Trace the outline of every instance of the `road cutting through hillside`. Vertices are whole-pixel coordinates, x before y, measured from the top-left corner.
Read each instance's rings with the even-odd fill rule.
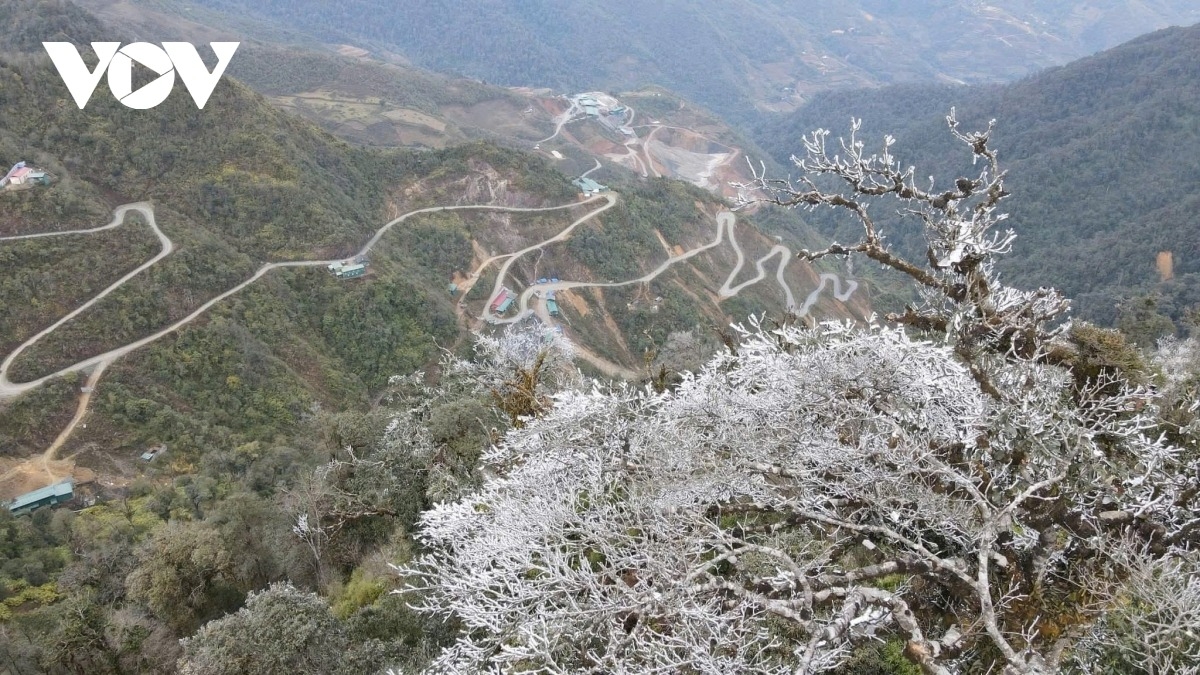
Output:
[[[51,468],[57,453],[86,415],[92,392],[105,369],[119,358],[153,342],[193,322],[218,303],[242,290],[271,271],[278,268],[326,266],[339,260],[326,260],[266,263],[245,281],[206,302],[187,316],[156,332],[123,346],[80,361],[56,372],[28,382],[14,383],[9,378],[9,369],[20,354],[121,287],[131,279],[174,252],[174,244],[157,226],[152,205],[146,202],[118,206],[115,210],[113,221],[107,225],[91,229],[24,235],[0,238],[0,242],[95,233],[123,225],[127,212],[134,211],[141,213],[163,245],[158,255],[130,272],[76,309],[25,341],[0,362],[0,401],[11,399],[34,389],[51,380],[75,372],[88,372],[89,376],[78,403],[75,415],[54,441],[37,459],[50,482],[66,477],[55,473]],[[444,211],[469,210],[486,210],[506,212],[543,212],[570,209],[604,198],[607,202],[603,208],[592,212],[572,225],[577,224],[612,206],[616,200],[613,195],[604,195],[573,203],[551,207],[510,207],[491,205],[455,205],[423,208],[408,212],[382,226],[360,251],[359,255],[366,255],[391,228],[416,215]],[[29,468],[30,460],[0,475],[0,483]]]
[[[80,361],[56,372],[28,382],[14,384],[9,378],[9,371],[16,358],[24,351],[119,288],[135,276],[171,253],[174,249],[173,242],[157,227],[152,206],[144,202],[117,207],[114,221],[119,223],[129,210],[137,210],[143,214],[163,245],[163,250],[153,258],[125,276],[76,309],[22,343],[0,363],[0,401],[12,398],[38,387],[52,379],[98,366],[106,366],[116,359],[151,343],[193,322],[218,303],[242,290],[272,270],[282,268],[327,266],[341,259],[270,263],[264,264],[248,279],[206,302],[187,316],[152,334],[123,346]],[[612,195],[602,195],[578,202],[552,207],[510,207],[491,205],[454,205],[423,208],[408,212],[382,226],[360,251],[358,255],[366,255],[392,227],[414,216],[426,213],[463,210],[486,210],[508,212],[542,212],[569,209],[601,199],[608,199],[607,209],[617,200]],[[110,229],[111,225],[93,230],[54,233],[43,236],[66,235]],[[19,237],[0,238],[0,241],[31,238],[38,235],[23,235]]]
[[[577,103],[572,100],[568,109],[555,118],[555,128],[554,133],[542,140],[535,142],[535,146],[539,145],[542,143],[547,142],[557,137],[565,125],[571,121],[578,109]]]
[[[496,316],[491,310],[490,302],[485,305],[481,318],[493,324],[510,324],[519,322],[534,312],[530,307],[530,297],[536,292],[541,292],[591,288],[611,288],[651,282],[672,266],[721,245],[727,234],[738,261],[717,293],[723,299],[735,297],[745,288],[759,282],[766,277],[765,263],[778,254],[781,258],[775,276],[785,295],[788,310],[799,316],[805,316],[819,299],[820,294],[829,282],[835,286],[834,297],[842,302],[847,301],[858,287],[856,280],[848,279],[843,287],[841,278],[837,274],[823,273],[819,275],[820,285],[807,296],[803,305],[797,306],[791,289],[784,278],[784,272],[793,255],[789,248],[780,244],[755,262],[758,273],[755,277],[736,286],[731,286],[745,263],[745,255],[737,241],[734,229],[737,217],[728,210],[716,215],[717,230],[715,239],[709,243],[675,256],[671,256],[652,271],[635,279],[619,282],[592,282],[560,281],[534,284],[519,294],[517,302],[518,311],[514,317],[507,318]],[[510,268],[523,255],[552,243],[566,239],[575,227],[611,206],[611,203],[577,221],[554,237],[511,254],[495,257],[484,262],[476,273],[476,277],[490,262],[503,257],[507,259],[498,274],[488,299],[495,298],[503,290]]]
[[[113,221],[107,225],[90,229],[16,236],[0,238],[0,242],[95,233],[121,226],[130,210],[141,213],[162,244],[160,252],[77,308],[22,343],[0,362],[0,401],[17,397],[51,380],[75,372],[87,372],[89,376],[72,420],[38,459],[50,480],[56,479],[50,468],[57,453],[86,415],[92,392],[106,368],[123,356],[152,343],[193,322],[217,304],[242,290],[275,269],[327,266],[341,259],[266,263],[245,281],[214,297],[186,316],[158,331],[125,345],[85,359],[51,374],[27,382],[15,383],[9,379],[9,369],[20,354],[121,287],[130,280],[174,252],[174,243],[158,228],[151,203],[141,202],[115,208]],[[720,245],[727,232],[737,257],[737,264],[719,291],[721,298],[734,297],[744,288],[766,277],[765,262],[778,253],[782,258],[775,275],[788,300],[789,307],[805,314],[829,281],[835,285],[835,297],[847,301],[858,285],[850,279],[845,289],[837,275],[821,274],[821,285],[811,293],[801,308],[795,308],[791,291],[782,275],[792,252],[781,245],[756,262],[758,276],[735,287],[731,285],[744,264],[744,255],[734,236],[735,215],[728,211],[717,215],[717,235],[713,242],[668,259],[651,272],[636,279],[614,283],[560,282],[538,285],[537,290],[563,290],[592,287],[615,287],[651,281],[675,264]],[[603,200],[605,204],[579,217],[552,238],[513,253],[494,256],[484,261],[472,274],[463,291],[464,297],[485,268],[497,261],[505,259],[489,300],[499,292],[513,264],[523,255],[568,238],[576,228],[617,204],[616,194],[606,193],[577,202],[553,207],[509,207],[493,205],[454,205],[429,207],[410,211],[381,226],[357,254],[367,255],[393,227],[419,214],[452,211],[490,211],[520,213],[546,212],[570,209]],[[515,323],[530,314],[529,299],[535,288],[528,288],[521,295],[517,318],[505,319],[493,316],[486,301],[481,318],[497,324]],[[581,348],[580,356],[609,375],[630,378],[635,372],[607,361],[590,351]]]

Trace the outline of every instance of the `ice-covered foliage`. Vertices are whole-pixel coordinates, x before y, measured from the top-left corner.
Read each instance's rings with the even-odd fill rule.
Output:
[[[1007,401],[990,398],[947,347],[911,339],[897,328],[863,330],[835,324],[813,329],[748,330],[736,354],[721,354],[671,394],[603,388],[561,395],[550,415],[514,432],[486,458],[500,475],[475,496],[425,513],[420,537],[431,552],[414,573],[430,611],[453,612],[467,628],[461,640],[436,663],[441,672],[473,672],[489,668],[518,672],[817,672],[840,661],[853,643],[898,630],[931,672],[947,672],[964,648],[998,648],[1015,672],[1050,672],[1039,626],[1060,617],[1018,625],[1007,618],[1011,604],[1088,587],[1087,576],[1106,572],[1070,568],[1071,557],[1102,555],[1104,543],[1094,537],[1117,512],[1168,523],[1173,451],[1145,433],[1151,419],[1133,410],[1143,391],[1071,405],[1071,379],[1059,368],[1021,361],[1001,369],[993,379],[1015,395]],[[931,602],[962,617],[962,625],[948,629],[928,617]]]
[[[507,328],[494,335],[478,335],[475,340],[472,359],[466,360],[448,358],[443,365],[449,375],[466,380],[478,391],[486,392],[504,387],[513,378],[515,373],[536,371],[540,372],[539,393],[553,391],[572,386],[579,381],[578,370],[573,366],[574,348],[568,339],[545,326],[525,324]]]
[[[900,639],[906,657],[927,673],[954,673],[967,667],[1010,674],[1049,674],[1070,666],[1102,669],[1115,631],[1126,625],[1143,631],[1147,656],[1127,663],[1182,664],[1176,645],[1197,630],[1195,615],[1154,599],[1194,595],[1200,517],[1194,457],[1169,442],[1162,431],[1158,393],[1108,372],[1082,381],[1073,373],[1060,319],[1068,304],[1051,289],[1029,293],[1005,287],[991,272],[991,256],[1006,251],[1012,235],[993,233],[1004,179],[984,134],[960,134],[950,116],[952,130],[986,166],[979,177],[959,179],[949,191],[922,190],[888,153],[868,158],[853,137],[845,146],[846,159],[827,156],[823,133],[809,140],[805,170],[839,177],[850,195],[774,185],[792,196],[779,202],[849,208],[864,224],[864,241],[813,255],[860,253],[910,275],[924,291],[925,302],[879,325],[748,326],[735,350],[720,353],[673,391],[597,385],[560,391],[543,413],[510,433],[483,458],[493,473],[478,493],[424,513],[418,535],[427,553],[403,571],[425,612],[460,620],[463,633],[433,664],[433,672],[812,673],[834,669],[859,645]],[[928,264],[914,264],[890,253],[858,199],[890,196],[915,204],[931,238]]]

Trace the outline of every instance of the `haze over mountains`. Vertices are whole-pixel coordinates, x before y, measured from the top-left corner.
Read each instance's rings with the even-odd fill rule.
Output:
[[[1118,303],[1134,295],[1159,295],[1159,310],[1177,320],[1200,301],[1200,105],[1200,25],[1159,31],[1092,57],[1006,85],[972,87],[910,86],[822,94],[790,116],[770,121],[756,136],[782,163],[801,148],[799,138],[820,127],[848,134],[851,117],[863,119],[862,139],[872,145],[889,133],[898,139],[893,149],[905,164],[939,169],[939,177],[966,166],[946,165],[962,155],[946,129],[944,115],[954,106],[964,128],[985,128],[989,119],[998,120],[993,142],[1010,173],[1009,225],[1018,235],[1013,254],[1002,261],[1002,269],[1025,286],[1055,286],[1075,299],[1076,315],[1106,324],[1116,321]],[[899,228],[892,240],[908,250],[923,249],[924,239],[913,229]],[[854,234],[832,228],[827,233],[847,240]]]
[[[496,626],[418,614],[397,568],[438,545],[416,521],[527,461],[508,452],[523,447],[548,470],[508,512],[537,520],[549,503],[566,530],[535,526],[513,551],[529,556],[503,576],[492,546],[516,530],[479,528],[479,573],[448,574],[450,582],[545,585],[550,561],[598,592],[546,594],[553,611],[617,599],[536,648],[593,651],[605,629],[622,650],[646,635],[698,640],[683,658],[767,637],[745,654],[790,674],[801,649],[844,631],[860,640],[833,675],[912,675],[914,659],[941,654],[949,671],[1000,672],[977,611],[990,596],[1005,618],[994,632],[1040,640],[1074,635],[1096,608],[1089,581],[1113,572],[1091,528],[1144,538],[1143,554],[1178,535],[1199,544],[1194,459],[1161,444],[1200,449],[1195,400],[1200,349],[1183,342],[1162,373],[1117,332],[1081,323],[1050,337],[1059,304],[1015,304],[993,289],[1053,284],[1075,298],[1075,316],[1128,329],[1143,347],[1185,326],[1200,303],[1200,26],[1195,0],[1017,0],[1000,6],[962,0],[616,0],[612,2],[416,0],[0,0],[0,171],[26,160],[47,179],[0,189],[0,674],[419,673],[455,639]],[[863,327],[863,319],[912,301],[914,291],[864,261],[805,263],[794,254],[858,235],[827,214],[733,203],[755,193],[747,158],[784,177],[803,135],[820,126],[844,135],[857,117],[868,145],[892,133],[900,160],[945,182],[973,167],[943,122],[952,105],[966,130],[998,120],[991,143],[1006,170],[1016,249],[981,287],[968,255],[932,271],[953,308],[914,320],[912,333]],[[153,110],[124,108],[102,82],[85,110],[77,109],[41,46],[42,41],[92,42],[241,41],[237,55],[203,111],[181,86]],[[871,209],[891,245],[924,266],[926,238],[891,205]],[[798,604],[795,569],[841,608],[778,612],[728,603],[776,596]],[[14,516],[1,503],[73,476],[77,501]],[[672,622],[702,606],[742,621],[773,615],[754,631],[676,631]],[[546,666],[546,671],[643,671],[587,656]],[[1150,406],[1144,388],[1097,403],[1124,378],[1171,392]],[[497,635],[496,646],[524,670],[540,667],[510,648],[519,629]],[[504,515],[480,500],[456,512],[477,523]],[[762,576],[802,550],[817,557],[774,579]],[[736,667],[686,668],[672,656],[659,671],[744,672]],[[924,634],[888,625],[896,611],[927,627]],[[988,569],[994,585],[980,587],[959,565]],[[1141,419],[1153,427],[1144,444],[1124,445]],[[620,519],[615,529],[587,530],[600,514]],[[1148,568],[1146,576],[1178,581],[1175,567]],[[531,605],[516,604],[513,626],[525,625]],[[761,326],[771,334],[749,339],[737,324]],[[701,601],[679,613],[671,604],[683,596]]]
[[[625,90],[658,83],[725,114],[740,115],[752,107],[782,110],[793,108],[813,92],[834,87],[865,86],[906,81],[985,82],[1011,79],[1098,51],[1158,28],[1200,22],[1200,6],[1189,0],[1030,0],[991,4],[969,0],[818,0],[807,2],[776,0],[669,0],[651,3],[629,0],[589,3],[549,0],[516,3],[463,0],[404,0],[386,3],[358,0],[330,3],[314,0],[198,0],[197,5],[266,20],[306,33],[323,42],[344,43],[395,54],[416,64],[505,85],[546,86],[561,90]]]

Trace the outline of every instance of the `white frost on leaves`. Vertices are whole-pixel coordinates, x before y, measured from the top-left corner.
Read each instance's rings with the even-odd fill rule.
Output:
[[[457,502],[437,505],[423,516],[418,537],[428,553],[405,572],[428,612],[454,614],[464,625],[462,637],[436,660],[432,672],[607,672],[792,673],[802,662],[810,673],[840,663],[852,640],[894,623],[904,588],[891,594],[869,584],[802,588],[820,575],[838,574],[829,557],[835,542],[787,522],[865,527],[890,549],[965,576],[981,537],[1010,532],[1019,551],[1038,545],[1019,520],[1029,487],[1083,463],[1078,479],[1123,485],[1096,495],[1110,511],[1136,499],[1154,501],[1141,485],[1159,485],[1174,456],[1168,447],[1144,436],[1145,418],[1125,414],[1126,396],[1074,411],[1063,404],[1067,374],[1029,361],[996,365],[998,385],[1022,391],[1010,402],[991,400],[946,347],[912,340],[899,330],[828,324],[817,329],[745,330],[737,354],[723,352],[669,395],[618,387],[561,393],[551,414],[513,432],[486,457],[498,473],[479,493]],[[1092,450],[1117,443],[1143,454],[1139,475],[1126,475]],[[737,513],[771,513],[752,534]],[[1015,450],[1035,456],[1016,473],[1007,469]],[[814,639],[790,639],[780,620]],[[965,466],[946,460],[947,448],[958,448]],[[941,549],[968,553],[943,559]],[[999,566],[1007,558],[988,550]]]

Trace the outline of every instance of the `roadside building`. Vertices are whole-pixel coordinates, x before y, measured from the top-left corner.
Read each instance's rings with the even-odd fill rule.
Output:
[[[31,512],[36,509],[47,506],[53,506],[70,501],[74,495],[74,482],[69,479],[59,483],[29,492],[17,498],[7,506],[11,512],[18,515]]]
[[[586,177],[581,177],[573,181],[573,184],[579,188],[585,195],[594,195],[607,190],[607,187],[602,185],[591,179]]]
[[[342,261],[329,264],[327,269],[337,277],[341,279],[355,278],[365,275],[366,271],[367,263],[363,262],[357,262]]]
[[[25,162],[21,161],[11,167],[9,171],[5,174],[3,178],[0,178],[0,189],[10,184],[13,174],[25,167]]]
[[[514,304],[515,298],[510,296],[505,299],[498,307],[495,311],[496,314],[504,314]]]
[[[25,184],[29,175],[33,170],[28,167],[21,167],[10,172],[8,176],[10,184],[16,186]]]
[[[548,312],[551,317],[556,317],[560,314],[558,305],[556,301],[552,299],[547,299],[547,308]]]
[[[495,297],[491,303],[490,302],[489,310],[495,313],[502,304],[506,302],[509,294],[507,289],[502,289]]]
[[[366,266],[363,264],[355,264],[344,267],[337,275],[338,277],[344,279],[360,277],[366,274]]]
[[[454,283],[450,283],[448,286],[448,291],[451,296],[455,296],[458,291],[458,285]]]

